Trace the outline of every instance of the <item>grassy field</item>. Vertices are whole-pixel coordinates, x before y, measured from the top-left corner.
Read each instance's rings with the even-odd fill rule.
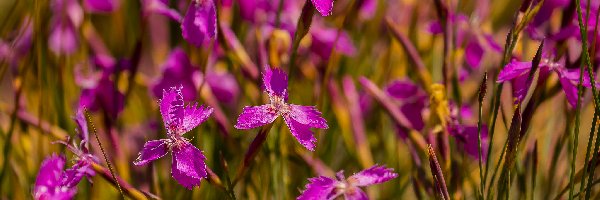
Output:
[[[600,1],[594,0],[310,0],[2,0],[0,7],[0,199],[363,199],[600,199],[596,167],[600,164],[600,134],[597,129],[600,110],[596,75],[600,61],[598,25]]]

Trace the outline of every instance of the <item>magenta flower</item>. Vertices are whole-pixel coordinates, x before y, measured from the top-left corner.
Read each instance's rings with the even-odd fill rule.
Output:
[[[457,143],[459,144],[463,151],[473,158],[478,159],[479,155],[478,140],[478,130],[476,125],[469,125],[455,124],[448,128],[450,135],[456,138]],[[481,139],[482,149],[482,157],[485,162],[487,155],[487,150],[489,141],[488,137],[487,126],[482,124],[481,132],[481,136],[482,140]]]
[[[312,39],[311,50],[313,52],[320,56],[323,59],[328,60],[332,52],[335,43],[335,50],[340,53],[348,56],[352,56],[356,53],[356,49],[350,37],[347,32],[343,31],[338,32],[338,29],[334,28],[327,28],[323,26],[316,22],[316,25],[312,27],[310,31]],[[337,37],[339,33],[339,38]]]
[[[151,88],[154,95],[158,98],[162,95],[164,95],[164,91],[170,89],[171,86],[176,85],[181,85],[182,89],[181,91],[185,101],[191,101],[196,99],[197,95],[196,84],[194,80],[194,76],[200,76],[198,70],[192,64],[189,58],[185,52],[180,48],[175,48],[170,54],[166,61],[162,66],[162,77],[153,84]]]
[[[234,75],[230,73],[223,71],[224,72],[217,71],[207,72],[207,73],[204,77],[207,85],[210,87],[212,92],[219,101],[225,103],[231,103],[235,101],[238,97],[239,93],[239,87]]]
[[[297,2],[289,1],[267,0],[238,0],[240,7],[240,12],[243,18],[249,20],[254,21],[256,16],[255,13],[257,9],[269,12],[277,12],[279,2],[284,2],[283,8],[287,11],[291,11],[286,8],[290,8],[289,6],[297,7],[299,5],[291,5]],[[326,16],[331,15],[333,7],[334,0],[310,0],[316,9],[322,16]]]
[[[313,134],[310,128],[328,129],[327,123],[315,106],[305,106],[290,104],[286,102],[288,98],[288,93],[287,88],[288,84],[287,79],[287,74],[279,68],[273,69],[267,66],[263,78],[264,86],[271,103],[259,106],[245,106],[236,123],[235,128],[240,129],[251,129],[271,123],[280,115],[284,120],[293,136],[298,140],[298,142],[311,151],[314,151],[316,139]]]
[[[415,130],[420,131],[424,128],[425,124],[422,113],[427,109],[426,105],[428,102],[428,97],[425,91],[411,81],[406,79],[404,80],[396,80],[391,82],[385,89],[386,93],[391,97],[399,102],[400,106],[399,107],[400,112],[406,116],[411,116],[407,118],[410,124]],[[397,128],[396,128],[398,136],[403,139],[406,139],[408,136],[408,132],[398,124],[396,124]]]
[[[56,55],[68,55],[74,53],[79,44],[79,39],[77,29],[83,21],[83,10],[76,0],[53,0],[51,3],[51,10],[54,15],[51,20],[51,25],[52,29],[50,35],[48,46]]]
[[[84,0],[84,8],[88,11],[92,13],[105,13],[112,12],[117,9],[119,4],[118,0]]]
[[[182,87],[172,87],[168,90],[163,91],[163,97],[160,101],[160,111],[163,118],[164,125],[167,130],[167,139],[152,140],[147,142],[144,146],[138,157],[134,162],[135,165],[143,165],[162,157],[170,151],[172,154],[172,162],[171,175],[178,183],[191,190],[194,187],[200,185],[201,180],[207,176],[206,167],[204,160],[206,159],[203,153],[189,142],[190,141],[182,136],[206,120],[213,112],[213,108],[201,106],[198,108],[197,103],[193,104],[184,105],[182,91]]]
[[[65,165],[65,156],[52,155],[44,160],[41,165],[34,187],[33,191],[33,195],[34,199],[41,200],[65,200],[72,199],[77,192],[77,188],[63,184],[63,180],[65,175],[63,169]]]
[[[368,196],[359,188],[382,183],[395,178],[399,175],[391,168],[386,168],[383,166],[376,165],[355,174],[346,179],[342,171],[339,171],[336,175],[336,179],[324,176],[321,176],[309,179],[310,183],[306,185],[306,189],[302,193],[297,199],[300,200],[320,200],[335,199],[343,195],[344,199],[349,200],[368,199]]]
[[[167,59],[162,65],[162,76],[152,84],[151,89],[155,97],[160,98],[163,90],[167,90],[173,85],[181,84],[183,87],[182,91],[185,101],[191,101],[197,98],[197,90],[200,84],[202,84],[205,80],[206,85],[210,87],[211,91],[220,102],[229,103],[233,102],[237,97],[239,93],[239,88],[236,79],[232,74],[225,72],[209,71],[203,76],[198,67],[192,64],[187,54],[180,48],[175,48],[171,53]]]
[[[450,117],[449,124],[447,128],[448,132],[455,138],[457,143],[460,148],[470,156],[476,159],[479,159],[479,149],[478,132],[477,125],[471,125],[461,124],[459,118],[459,114],[463,121],[472,120],[473,116],[471,110],[466,106],[461,107],[459,110],[454,102],[450,102]],[[487,150],[489,142],[488,135],[488,130],[486,125],[482,123],[481,134],[482,157],[485,162],[487,155]]]
[[[32,19],[27,15],[23,20],[21,27],[13,32],[16,36],[8,40],[0,39],[0,62],[6,62],[10,65],[13,70],[15,70],[20,60],[27,55],[31,48],[33,40],[32,41],[33,33],[33,23]]]
[[[74,118],[77,126],[77,135],[80,140],[79,145],[73,141],[74,145],[64,142],[60,142],[66,145],[69,150],[75,155],[75,163],[72,168],[66,169],[63,182],[67,187],[75,187],[80,181],[84,176],[91,182],[91,178],[95,176],[95,172],[92,167],[92,163],[98,163],[98,158],[91,154],[89,150],[89,132],[86,119],[82,110],[80,108]]]
[[[561,64],[552,62],[548,59],[544,58],[539,65],[540,76],[539,81],[543,81],[549,76],[550,72],[555,72],[558,76],[561,85],[568,101],[571,106],[576,107],[577,99],[577,85],[579,81],[579,69],[570,70],[566,68]],[[502,82],[511,81],[513,89],[513,94],[520,102],[525,97],[529,85],[526,83],[532,66],[532,62],[521,62],[514,60],[507,64],[499,74],[497,82]],[[590,88],[591,84],[588,76],[584,76],[583,86]]]
[[[502,52],[502,48],[499,44],[495,42],[492,35],[479,30],[480,28],[475,25],[470,23],[468,17],[462,14],[452,14],[450,17],[450,22],[457,27],[456,34],[456,44],[460,45],[464,44],[465,56],[465,63],[470,67],[474,69],[478,69],[485,54],[493,52],[498,53]],[[440,34],[443,32],[443,28],[439,21],[435,21],[429,25],[428,30],[431,34]]]
[[[322,16],[326,16],[331,15],[333,7],[334,0],[311,0],[314,6],[317,10]]]
[[[124,94],[117,89],[113,80],[111,80],[110,76],[113,70],[118,70],[115,68],[125,68],[128,63],[123,61],[116,64],[108,66],[102,66],[102,64],[97,61],[97,66],[104,68],[99,74],[93,74],[91,78],[77,77],[82,75],[76,73],[76,80],[77,78],[82,89],[79,102],[79,107],[85,107],[93,111],[103,110],[109,117],[116,117],[124,108]]]
[[[217,21],[216,10],[215,5],[213,0],[194,0],[190,5],[186,14],[181,23],[182,35],[184,39],[194,46],[199,47],[203,43],[209,39],[214,38],[217,33]]]

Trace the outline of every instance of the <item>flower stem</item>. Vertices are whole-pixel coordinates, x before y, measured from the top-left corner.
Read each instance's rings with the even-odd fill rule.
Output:
[[[481,85],[480,84],[478,103],[478,121],[477,125],[478,133],[478,159],[480,175],[480,199],[484,200],[483,199],[484,194],[485,184],[483,177],[484,177],[483,173],[482,160],[483,159],[482,152],[481,132],[482,126],[482,108],[485,95],[487,88],[487,72],[485,72],[484,75]]]
[[[235,186],[245,174],[248,168],[253,162],[258,152],[258,151],[262,146],[266,140],[267,136],[271,129],[274,123],[270,123],[270,124],[263,126],[259,131],[259,132],[255,138],[250,145],[240,166],[238,170],[237,174],[231,185],[231,188],[235,187]]]
[[[96,129],[94,125],[94,123],[91,123],[92,130],[95,137],[97,141],[109,170],[110,174],[112,177],[120,193],[122,199],[125,199],[122,188],[121,187],[119,182],[116,177],[110,162],[100,141],[98,137]],[[91,119],[88,113],[87,114],[87,109],[84,108],[84,112],[88,121],[91,121]]]
[[[314,13],[315,8],[311,2],[307,0],[304,4],[301,14],[298,20],[295,34],[293,39],[291,56],[288,64],[290,77],[289,78],[290,80],[293,76],[293,72],[296,67],[294,66],[296,61],[297,53],[300,43],[302,39],[309,31]]]
[[[595,84],[595,78],[593,74],[593,69],[591,65],[590,54],[589,56],[588,47],[587,25],[584,26],[582,16],[581,4],[580,0],[575,0],[578,19],[578,23],[580,31],[580,34],[582,38],[582,52],[583,60],[587,66],[588,75],[590,79],[590,82],[592,90],[592,94],[594,98],[594,107],[596,113],[600,113],[600,108],[598,104],[600,103],[597,92]],[[591,183],[593,179],[595,170],[592,170],[588,176],[587,191],[585,197],[586,200],[590,198],[591,193],[590,191],[591,187]],[[595,165],[598,159],[595,153],[598,149],[600,145],[600,140],[596,139],[596,142],[594,150],[594,155],[592,158],[592,166],[596,166]]]

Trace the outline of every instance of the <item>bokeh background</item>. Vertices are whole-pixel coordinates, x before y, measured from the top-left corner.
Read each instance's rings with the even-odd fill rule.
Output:
[[[501,92],[496,91],[498,73],[510,59],[533,61],[542,38],[545,42],[543,57],[561,63],[566,68],[578,70],[582,60],[582,42],[577,23],[576,2],[567,0],[523,1],[497,0],[335,0],[331,16],[322,16],[314,10],[309,32],[300,40],[294,33],[304,5],[310,0],[214,0],[217,10],[217,35],[198,46],[192,45],[183,38],[180,23],[158,8],[161,3],[181,18],[193,2],[186,0],[106,0],[108,7],[96,8],[85,0],[1,0],[0,5],[0,133],[1,154],[0,199],[31,199],[35,180],[42,160],[51,154],[64,154],[70,167],[75,155],[57,141],[75,137],[76,127],[73,117],[79,108],[86,107],[96,133],[117,175],[132,188],[162,199],[230,199],[227,179],[235,179],[240,165],[259,129],[238,130],[233,127],[243,107],[268,103],[268,97],[262,90],[261,72],[268,66],[280,67],[289,74],[289,102],[301,105],[316,105],[330,126],[327,130],[314,129],[318,145],[313,153],[295,141],[282,119],[277,119],[248,170],[231,190],[238,199],[295,199],[304,189],[308,178],[323,175],[331,176],[343,169],[347,176],[378,163],[393,168],[399,177],[366,190],[371,199],[427,199],[437,197],[425,146],[431,143],[437,154],[452,199],[478,199],[481,181],[477,156],[469,153],[469,148],[477,147],[477,136],[451,130],[453,126],[476,128],[478,121],[478,97],[480,85],[487,71],[487,94],[482,107],[483,132],[488,134],[494,107],[491,100],[500,94],[500,103],[491,152],[484,160],[489,160],[488,177],[505,161],[502,154],[516,106],[513,85],[507,82]],[[566,199],[573,153],[577,152],[574,172],[578,172],[592,160],[585,157],[594,113],[593,94],[586,88],[580,113],[567,101],[558,76],[550,75],[537,84],[533,109],[522,116],[531,120],[518,144],[509,193],[511,199]],[[220,185],[203,180],[201,186],[189,191],[170,177],[170,155],[145,166],[136,166],[132,163],[146,141],[166,137],[157,103],[163,89],[178,85],[186,86],[185,101],[195,101],[215,108],[215,114],[185,136],[207,156],[206,164],[221,181]],[[118,199],[120,195],[111,178],[98,173],[91,181],[78,183],[76,199]],[[582,0],[583,14],[591,13],[587,24],[594,24],[599,2]],[[91,152],[99,158],[98,170],[106,170],[107,166],[97,141],[92,136]],[[507,37],[522,22],[513,50],[505,57]],[[413,126],[410,131],[390,115],[399,111]],[[484,195],[496,196],[497,184],[488,179]],[[590,48],[596,49],[595,28],[589,25]],[[580,177],[575,176],[575,195],[579,192]],[[592,54],[592,69],[597,70],[595,62],[600,54]],[[394,92],[393,83],[409,84]],[[598,187],[592,187],[591,198],[598,198]],[[576,128],[580,130],[577,143],[573,141]],[[490,143],[489,137],[484,137],[484,146]],[[575,119],[578,114],[582,117],[578,125]]]

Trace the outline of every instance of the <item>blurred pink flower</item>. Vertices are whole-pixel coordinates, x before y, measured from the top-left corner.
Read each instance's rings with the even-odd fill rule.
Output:
[[[53,15],[50,23],[51,31],[48,46],[56,55],[69,55],[75,52],[79,45],[79,34],[77,30],[83,21],[83,11],[77,0],[53,0],[51,3],[51,8]]]
[[[300,200],[322,200],[335,199],[343,195],[344,199],[349,200],[363,200],[368,199],[368,195],[359,188],[362,187],[378,184],[388,181],[397,177],[399,175],[393,172],[393,168],[386,168],[383,166],[376,165],[359,172],[347,178],[344,177],[343,171],[339,171],[336,175],[336,179],[324,176],[321,176],[309,179],[310,183],[306,185],[306,189],[302,193],[297,199]]]
[[[84,0],[84,8],[88,11],[92,13],[106,13],[115,11],[118,8],[119,4],[119,0]]]
[[[181,23],[182,34],[183,38],[191,44],[197,47],[201,45],[206,41],[215,37],[217,33],[217,22],[216,10],[215,5],[213,0],[194,0],[190,5],[186,14]]]

